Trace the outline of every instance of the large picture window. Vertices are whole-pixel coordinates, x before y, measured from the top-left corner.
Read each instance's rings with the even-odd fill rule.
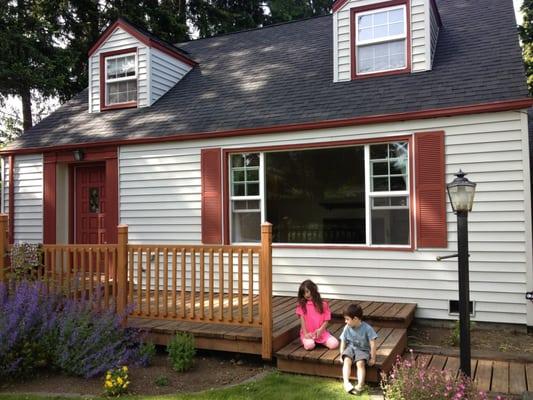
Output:
[[[230,226],[232,242],[258,242],[260,238],[260,223],[267,220],[273,224],[273,243],[315,244],[333,244],[405,246],[410,244],[410,203],[408,141],[394,142],[332,148],[236,154],[230,154]]]
[[[356,70],[357,75],[405,69],[407,65],[407,40],[406,7],[403,5],[396,7],[360,12],[355,14]]]

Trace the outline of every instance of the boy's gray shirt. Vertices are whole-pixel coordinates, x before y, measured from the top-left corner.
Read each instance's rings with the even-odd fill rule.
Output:
[[[370,351],[370,340],[375,340],[378,336],[374,330],[370,325],[363,321],[358,328],[353,328],[348,325],[345,326],[341,335],[340,338],[342,340],[349,346],[353,346],[361,350],[368,352]]]

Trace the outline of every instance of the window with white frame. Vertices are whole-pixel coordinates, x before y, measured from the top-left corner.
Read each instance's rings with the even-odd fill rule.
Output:
[[[355,13],[356,71],[357,75],[364,74],[405,69],[407,64],[406,53],[407,55],[407,40],[406,9],[405,5],[394,7]]]
[[[303,244],[345,244],[373,246],[405,246],[410,244],[409,175],[408,142],[401,141],[331,148],[236,154],[230,155],[230,226],[232,243],[260,241],[260,221],[270,221],[273,225],[273,242]]]
[[[124,55],[110,56],[105,58],[105,72],[106,106],[110,105],[135,102],[137,99],[137,79],[136,54],[128,54]]]
[[[231,184],[230,192],[231,206],[231,220],[232,242],[260,242],[260,235],[261,213],[260,165],[260,153],[249,153],[247,154],[234,154],[230,156],[230,162]]]

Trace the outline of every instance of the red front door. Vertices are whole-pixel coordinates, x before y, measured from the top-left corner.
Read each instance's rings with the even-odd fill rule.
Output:
[[[105,225],[106,202],[105,183],[105,165],[98,165],[96,166],[83,166],[75,167],[75,214],[74,220],[75,238],[75,242],[79,244],[102,244],[107,243]]]

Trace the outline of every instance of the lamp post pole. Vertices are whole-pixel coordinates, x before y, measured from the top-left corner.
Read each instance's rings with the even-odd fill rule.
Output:
[[[468,230],[468,211],[457,211],[458,258],[459,305],[460,341],[460,369],[466,377],[471,377],[471,360],[470,337],[470,325],[469,272]]]

